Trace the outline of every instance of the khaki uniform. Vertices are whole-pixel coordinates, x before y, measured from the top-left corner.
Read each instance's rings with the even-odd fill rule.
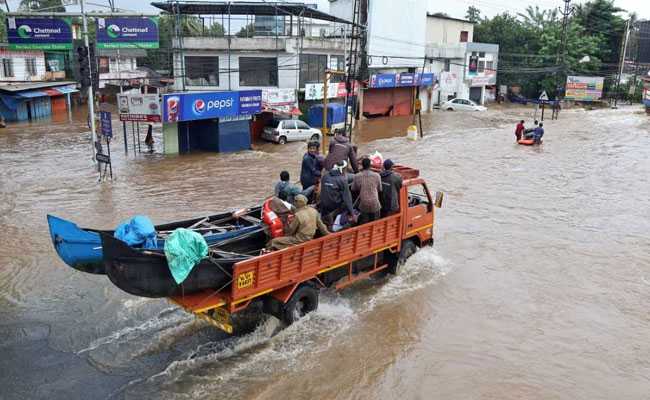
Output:
[[[298,195],[295,200],[297,209],[293,220],[285,231],[287,236],[284,236],[273,239],[268,243],[267,248],[276,250],[280,250],[290,246],[302,243],[313,239],[317,229],[322,235],[330,234],[327,228],[324,224],[317,210],[307,206],[307,201],[304,196]]]

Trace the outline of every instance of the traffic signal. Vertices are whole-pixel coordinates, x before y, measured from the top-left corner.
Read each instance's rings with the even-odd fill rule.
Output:
[[[77,52],[77,57],[79,69],[79,82],[82,88],[86,88],[91,85],[90,66],[90,61],[89,54],[88,50],[85,45],[81,45],[76,48]]]

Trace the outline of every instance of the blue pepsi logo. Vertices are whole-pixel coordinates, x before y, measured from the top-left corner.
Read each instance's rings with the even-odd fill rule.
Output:
[[[206,103],[202,99],[198,99],[194,101],[193,106],[193,111],[196,115],[200,115],[201,114],[205,111],[206,107]]]

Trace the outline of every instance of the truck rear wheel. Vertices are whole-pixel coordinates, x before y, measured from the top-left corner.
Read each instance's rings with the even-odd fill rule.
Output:
[[[319,290],[313,286],[308,284],[306,284],[299,287],[293,294],[288,302],[284,305],[283,316],[282,320],[286,325],[290,325],[311,312],[316,310],[318,308],[319,298]]]
[[[399,255],[395,254],[391,254],[391,256],[389,259],[387,271],[394,275],[398,275],[402,267],[411,256],[417,251],[417,247],[414,242],[410,240],[407,240],[402,243],[402,246]]]

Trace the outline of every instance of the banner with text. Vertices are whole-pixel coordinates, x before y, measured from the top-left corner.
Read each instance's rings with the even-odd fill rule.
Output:
[[[262,105],[262,94],[261,90],[252,90],[248,91],[208,92],[183,93],[163,95],[163,116],[164,122],[170,122],[187,121],[216,118],[231,117],[242,115],[252,115],[260,112]]]
[[[602,77],[567,76],[567,81],[565,99],[567,100],[591,102],[601,99],[604,85],[604,78]]]
[[[324,83],[314,83],[312,84],[305,84],[305,100],[320,100],[324,98]],[[337,83],[332,83],[328,84],[328,98],[333,98],[346,97],[347,91],[345,82],[341,82]],[[352,95],[354,96],[358,95],[359,86],[355,81],[353,84],[353,91]]]
[[[129,48],[133,48],[152,49],[159,48],[159,17],[123,17],[121,18],[98,18],[96,35],[97,41],[97,48],[104,49]]]
[[[10,49],[15,50],[42,49],[40,50],[67,50],[72,49],[72,39],[71,18],[21,18],[9,17],[6,19],[7,37]]]
[[[369,88],[384,88],[407,87],[429,86],[433,86],[435,79],[434,73],[399,73],[397,74],[373,74],[370,79],[369,84]]]
[[[289,113],[298,107],[296,92],[294,89],[262,89],[262,105],[263,109],[271,111],[278,111],[286,113]]]
[[[161,120],[159,100],[159,96],[155,94],[144,95],[140,94],[118,94],[117,97],[118,103],[119,117],[121,121],[152,122],[160,122]]]

